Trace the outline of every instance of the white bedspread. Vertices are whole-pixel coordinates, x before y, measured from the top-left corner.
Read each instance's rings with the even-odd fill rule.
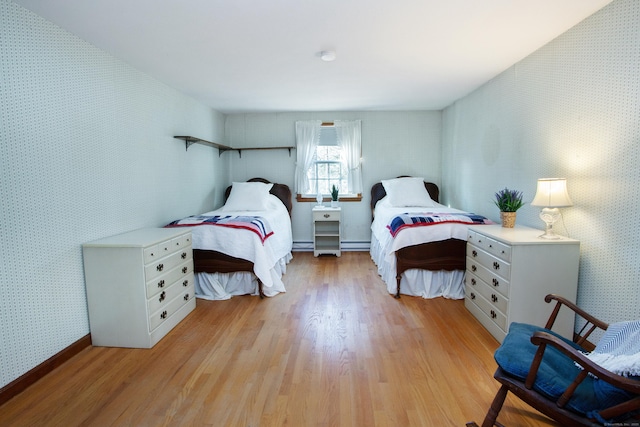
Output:
[[[388,291],[392,294],[396,294],[396,264],[395,251],[402,248],[428,242],[439,241],[455,238],[466,241],[468,225],[457,223],[446,223],[428,226],[407,228],[400,231],[394,239],[387,227],[392,218],[403,213],[422,213],[426,212],[445,213],[459,213],[463,211],[439,204],[435,207],[391,207],[385,197],[378,202],[374,211],[374,220],[372,224],[371,254],[372,258],[378,267],[378,271],[387,286]],[[464,271],[444,271],[408,270],[403,274],[401,282],[401,294],[420,296],[424,298],[431,298],[442,296],[446,298],[459,299],[465,298],[463,285]]]
[[[254,275],[262,281],[265,295],[272,296],[285,290],[281,278],[286,269],[286,263],[291,259],[292,239],[291,221],[287,209],[276,196],[270,195],[269,210],[261,211],[224,211],[220,209],[201,214],[206,216],[223,215],[245,215],[262,217],[269,223],[274,234],[265,240],[263,245],[258,235],[250,230],[208,225],[190,227],[192,234],[192,245],[194,249],[214,250],[238,258],[249,260],[254,264]],[[233,295],[244,293],[247,288],[256,289],[253,283],[245,283],[241,285],[236,282],[253,282],[251,277],[241,273],[232,273],[225,275],[219,273],[212,275],[205,273],[197,273],[196,278],[196,296],[208,299],[226,299]],[[230,292],[227,288],[228,283],[232,285],[237,292]]]

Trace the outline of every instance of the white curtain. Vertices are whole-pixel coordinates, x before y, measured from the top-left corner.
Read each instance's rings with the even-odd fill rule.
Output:
[[[342,148],[343,162],[347,166],[348,176],[349,194],[363,194],[362,182],[361,159],[361,120],[349,121],[335,120],[334,125],[336,130],[338,146]]]
[[[295,187],[294,191],[298,194],[310,194],[309,181],[307,177],[307,172],[311,166],[316,149],[319,143],[322,122],[319,120],[312,120],[310,121],[298,121],[295,123],[296,137],[296,151],[297,155],[295,171]]]

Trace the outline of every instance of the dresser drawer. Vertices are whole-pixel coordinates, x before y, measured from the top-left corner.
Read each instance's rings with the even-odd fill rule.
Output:
[[[161,275],[187,260],[192,259],[192,251],[190,246],[174,252],[170,255],[165,257],[145,266],[145,280],[148,281]],[[166,246],[171,247],[171,244]]]
[[[173,249],[173,251],[177,251],[186,247],[191,246],[191,234],[187,234],[178,237],[171,240],[170,244]]]
[[[488,270],[504,278],[508,279],[510,276],[510,264],[502,259],[482,250],[476,246],[467,244],[467,261],[471,260],[471,264],[466,267],[475,273],[479,265],[483,266]]]
[[[511,246],[507,245],[471,230],[468,230],[468,241],[477,247],[505,261],[510,262],[511,260]]]
[[[476,306],[494,323],[503,331],[507,331],[507,319],[505,314],[500,311],[479,292],[475,289],[465,288],[465,292],[466,298],[470,299],[472,303]]]
[[[172,300],[171,300],[158,310],[152,313],[149,318],[149,331],[151,332],[172,316],[177,311],[185,304],[194,297],[194,289],[193,284],[186,288],[187,289],[182,288],[182,292]]]
[[[183,248],[191,246],[191,234],[187,233],[177,237],[146,248],[144,249],[143,254],[144,263],[149,264]]]
[[[148,301],[149,312],[153,313],[159,310],[165,306],[177,296],[182,293],[193,287],[193,273],[191,272],[186,276],[176,281],[168,286],[160,292],[151,297]],[[187,285],[182,284],[186,281]]]
[[[179,280],[189,280],[184,277],[193,271],[193,261],[189,258],[187,261],[166,272],[166,273],[156,277],[146,282],[146,294],[148,299],[164,290],[170,286],[175,282]],[[193,282],[193,278],[189,281]]]
[[[509,297],[510,281],[497,274],[494,273],[481,264],[468,256],[466,261],[467,269],[467,274],[472,274],[478,277],[492,288],[508,298]]]
[[[503,313],[507,313],[508,299],[479,277],[474,275],[473,273],[467,272],[465,276],[465,282],[466,286],[482,295],[486,299],[496,308]]]
[[[319,210],[321,211],[317,211],[313,212],[313,220],[316,221],[339,221],[340,219],[340,211],[336,210]]]

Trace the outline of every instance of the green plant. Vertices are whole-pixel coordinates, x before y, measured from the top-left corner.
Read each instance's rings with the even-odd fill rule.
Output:
[[[515,190],[510,190],[506,188],[495,193],[495,200],[494,202],[501,212],[515,212],[524,205],[522,192]]]
[[[332,185],[331,196],[333,201],[337,201],[338,199],[339,193],[339,189],[334,185]]]

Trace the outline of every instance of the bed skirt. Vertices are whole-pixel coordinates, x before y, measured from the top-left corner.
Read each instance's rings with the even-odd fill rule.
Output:
[[[451,299],[464,299],[464,271],[460,270],[454,270],[450,271],[442,270],[434,271],[418,269],[409,269],[402,275],[401,282],[401,294],[405,295],[418,296],[426,299],[440,297]],[[370,252],[372,259],[378,268],[378,273],[386,284],[389,293],[395,295],[397,286],[396,275],[396,261],[395,256],[386,256],[386,252],[372,233]]]
[[[207,273],[201,272],[195,274],[195,292],[197,298],[212,300],[226,300],[237,295],[259,295],[257,278],[253,273],[241,271],[230,273]],[[288,253],[285,257],[281,258],[270,271],[273,282],[273,287],[263,286],[263,291],[265,296],[270,297],[274,296],[282,292],[286,292],[282,277],[286,272],[287,265],[292,258],[292,254]]]

